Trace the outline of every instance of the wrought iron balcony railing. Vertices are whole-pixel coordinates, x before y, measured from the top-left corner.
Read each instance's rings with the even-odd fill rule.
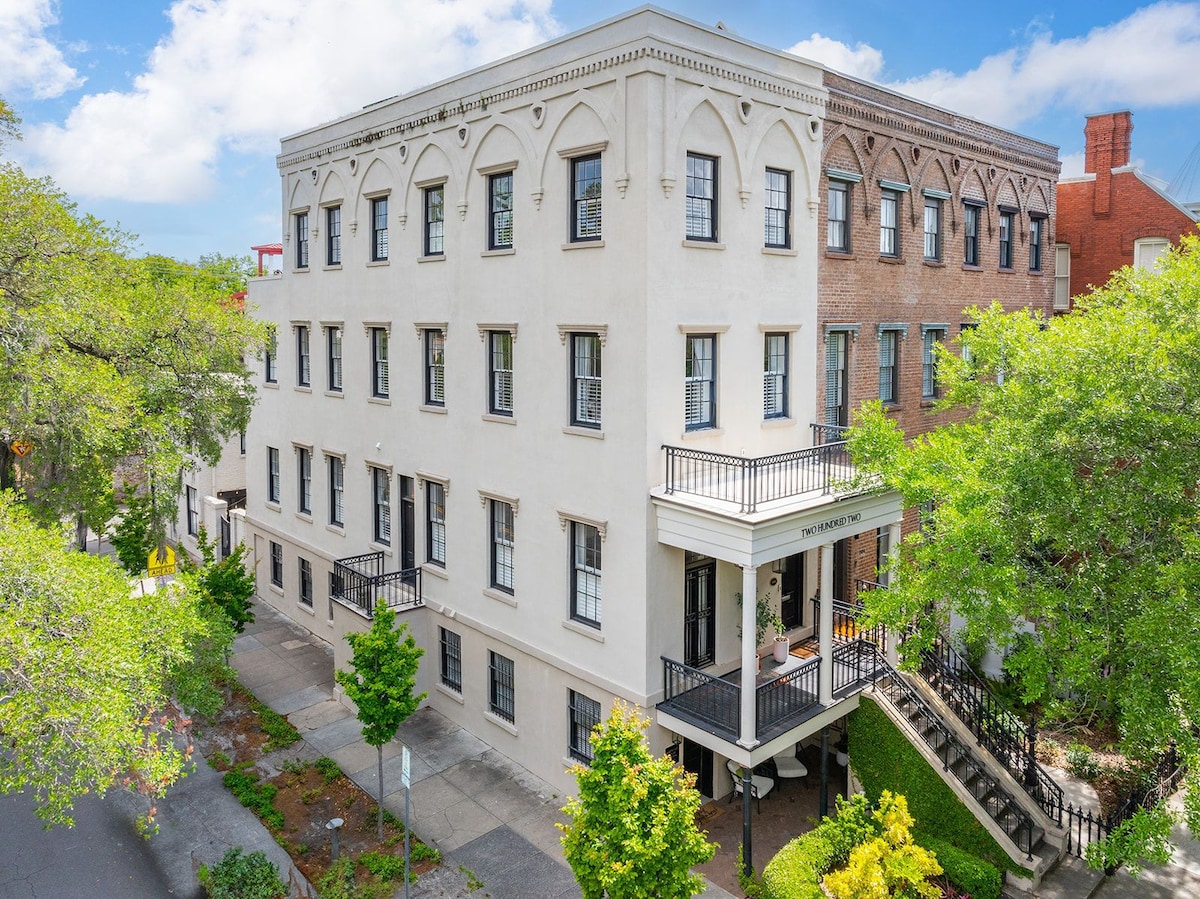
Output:
[[[385,555],[381,551],[335,560],[331,592],[333,598],[358,608],[371,618],[378,602],[382,601],[387,607],[403,611],[423,605],[421,573],[420,567],[389,572],[385,570]]]

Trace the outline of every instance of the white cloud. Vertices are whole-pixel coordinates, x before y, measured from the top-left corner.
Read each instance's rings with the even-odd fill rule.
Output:
[[[1061,177],[1066,178],[1080,176],[1085,173],[1085,153],[1080,152],[1078,153],[1060,154],[1061,170]]]
[[[1032,23],[1022,44],[983,59],[976,68],[962,74],[939,69],[914,78],[886,84],[894,90],[1001,126],[1014,127],[1034,119],[1056,105],[1081,114],[1122,107],[1147,108],[1200,103],[1200,77],[1195,77],[1196,60],[1200,58],[1200,3],[1167,1],[1137,10],[1124,19],[1079,36],[1057,39],[1038,22]],[[839,72],[875,80],[884,70],[883,54],[866,44],[851,46],[816,34],[789,51],[820,61]]]
[[[841,73],[866,80],[877,80],[883,68],[883,54],[878,50],[865,43],[859,43],[853,47],[815,32],[809,39],[797,43],[785,51],[792,54],[821,63],[829,68]]]
[[[177,0],[169,10],[171,29],[150,55],[146,70],[135,78],[132,91],[86,95],[62,124],[26,128],[26,149],[71,195],[157,202],[198,200],[212,190],[222,149],[276,152],[279,137],[536,44],[557,31],[548,0],[389,0],[303,0],[282,4],[275,0]]]
[[[57,23],[56,4],[49,0],[0,0],[0,81],[0,94],[19,95],[27,93],[37,99],[53,98],[83,83],[76,70],[66,63],[62,53],[45,35],[46,30]]]

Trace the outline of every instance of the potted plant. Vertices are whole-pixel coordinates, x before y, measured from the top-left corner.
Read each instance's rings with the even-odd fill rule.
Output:
[[[756,600],[755,617],[755,649],[763,645],[766,632],[772,624],[774,614],[770,604],[771,596],[769,591]],[[739,611],[742,607],[743,599],[740,591],[734,594]],[[739,617],[738,628],[737,632],[739,639],[743,636]]]
[[[779,663],[784,663],[787,659],[790,647],[790,641],[786,634],[782,619],[779,614],[775,614],[772,619],[772,627],[775,633],[773,648],[773,653],[775,661]]]

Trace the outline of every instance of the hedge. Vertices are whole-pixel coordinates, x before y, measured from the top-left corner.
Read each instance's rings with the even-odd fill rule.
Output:
[[[873,700],[864,694],[857,710],[849,714],[849,749],[853,769],[871,803],[877,803],[882,790],[887,789],[907,797],[910,812],[917,821],[914,836],[919,844],[928,847],[927,836],[939,839],[1002,870],[1006,869],[1022,876],[1029,876],[1029,872],[1010,858],[988,831]]]
[[[990,863],[966,852],[943,840],[929,836],[923,836],[918,839],[919,844],[935,854],[943,869],[944,876],[955,886],[970,895],[971,899],[999,899],[1002,890],[1003,876],[1000,870]]]

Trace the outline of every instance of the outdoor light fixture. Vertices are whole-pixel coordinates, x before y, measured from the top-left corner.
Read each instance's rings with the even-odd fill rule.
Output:
[[[327,822],[326,827],[331,833],[331,860],[336,862],[339,858],[339,842],[338,833],[344,822],[342,818],[336,817]]]

